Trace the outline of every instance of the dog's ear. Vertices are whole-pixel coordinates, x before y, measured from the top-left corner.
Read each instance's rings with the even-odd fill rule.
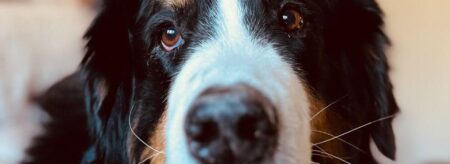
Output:
[[[144,148],[141,143],[137,142],[141,146],[129,145],[129,119],[133,116],[130,112],[141,95],[135,92],[138,86],[143,80],[156,79],[164,82],[156,84],[147,82],[145,86],[151,94],[160,95],[166,92],[168,85],[169,77],[161,71],[163,69],[156,60],[141,60],[146,52],[141,40],[141,21],[146,21],[147,15],[153,11],[157,1],[149,0],[105,0],[99,13],[85,36],[87,42],[86,47],[87,51],[81,65],[81,70],[85,77],[85,101],[91,133],[95,136],[94,147],[90,148],[88,155],[84,155],[89,163],[132,163],[141,157],[128,154],[131,146],[137,152],[142,151]],[[157,122],[162,113],[163,105],[159,106],[164,98],[158,99],[147,96],[144,103],[152,104],[150,109],[146,109],[147,114],[141,114],[146,123],[141,122],[137,128],[152,128],[153,123]],[[148,131],[140,130],[136,132],[138,136],[148,136]],[[142,67],[146,65],[145,72]],[[136,120],[141,118],[133,117]],[[143,33],[143,38],[147,39]]]
[[[86,104],[89,114],[93,114],[98,120],[95,125],[96,131],[101,129],[102,124],[107,118],[111,112],[111,106],[114,102],[119,88],[123,83],[126,76],[128,76],[130,63],[131,59],[128,32],[126,19],[127,15],[125,13],[124,8],[120,7],[118,2],[112,0],[110,1],[105,1],[102,9],[85,35],[87,42],[86,47],[87,51],[81,65],[81,69],[86,77],[86,85],[85,89],[86,97]]]
[[[99,156],[105,159],[116,159],[110,162],[117,163],[127,162],[126,151],[125,145],[117,145],[122,140],[126,140],[128,133],[116,132],[127,125],[124,120],[127,115],[127,110],[129,106],[131,94],[130,95],[132,77],[131,64],[133,59],[128,27],[131,15],[127,15],[131,9],[131,1],[110,0],[104,2],[100,12],[85,35],[87,41],[86,48],[87,52],[81,64],[81,70],[85,77],[85,104],[88,116],[89,127],[94,138],[101,138],[101,141],[95,141],[95,148],[90,148],[101,153]],[[110,151],[121,148],[124,153],[118,154],[112,154]],[[102,163],[107,161],[100,162],[104,159],[90,159]]]
[[[343,0],[338,2],[329,17],[325,26],[327,57],[329,57],[330,70],[326,70],[329,74],[331,79],[326,79],[325,90],[332,95],[326,98],[333,101],[346,94],[345,103],[341,107],[343,117],[351,122],[353,128],[383,118],[387,119],[375,123],[370,126],[364,128],[362,135],[369,134],[374,141],[381,152],[389,158],[394,159],[396,150],[394,133],[391,124],[393,118],[389,117],[398,112],[398,107],[394,98],[388,72],[389,68],[385,54],[385,46],[389,45],[388,38],[381,29],[383,25],[382,12],[374,0]]]

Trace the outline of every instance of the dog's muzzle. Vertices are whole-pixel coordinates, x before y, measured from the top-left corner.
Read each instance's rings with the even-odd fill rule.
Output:
[[[184,128],[187,138],[189,150],[192,156],[202,163],[258,163],[273,155],[277,139],[277,124],[274,106],[270,103],[269,99],[256,89],[246,85],[236,85],[229,87],[214,87],[207,89],[195,100],[188,112]]]

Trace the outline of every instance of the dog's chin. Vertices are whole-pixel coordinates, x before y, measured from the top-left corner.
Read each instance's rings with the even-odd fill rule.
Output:
[[[218,162],[215,164],[276,164],[276,162],[271,158],[266,158],[268,159],[264,159],[255,161],[238,161],[230,159],[230,160]],[[196,161],[195,160],[194,164],[210,164],[206,162]]]
[[[261,160],[251,161],[242,161],[230,159],[231,160],[219,161],[215,162],[215,164],[246,164],[250,163],[255,164],[311,164],[312,162],[309,155],[304,158],[300,159],[298,157],[290,156],[281,152],[276,152],[276,155],[273,155],[265,158]],[[194,158],[194,157],[190,156],[186,158],[178,158],[176,157],[170,158],[171,154],[166,156],[168,157],[165,162],[167,164],[175,164],[179,163],[188,164],[210,164],[209,162],[205,162]],[[305,156],[303,155],[296,155],[299,156]]]

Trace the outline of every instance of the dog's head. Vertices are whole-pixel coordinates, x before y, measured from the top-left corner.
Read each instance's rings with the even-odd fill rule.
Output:
[[[394,138],[390,122],[393,114],[398,110],[392,95],[392,90],[387,74],[388,67],[385,60],[384,49],[387,40],[380,28],[382,21],[379,8],[373,0],[232,0],[110,0],[104,2],[104,7],[86,36],[88,51],[82,66],[87,76],[86,101],[95,144],[86,155],[86,160],[110,162],[225,163],[282,163],[341,162],[374,162],[368,146],[373,138],[380,151],[392,159],[395,154]]]

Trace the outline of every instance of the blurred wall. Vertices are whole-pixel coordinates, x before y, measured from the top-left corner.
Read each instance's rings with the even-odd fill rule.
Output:
[[[397,163],[403,164],[424,163],[450,163],[450,8],[450,0],[378,0],[385,12],[386,17],[386,30],[392,41],[392,46],[388,51],[390,61],[392,69],[391,76],[394,86],[395,95],[402,111],[398,118],[394,122],[394,126],[397,139],[398,154]]]
[[[84,0],[0,0],[0,164],[6,164],[15,163],[24,158],[24,150],[30,142],[31,138],[37,134],[41,133],[41,123],[46,120],[45,115],[31,100],[35,96],[41,93],[53,83],[72,72],[77,68],[83,54],[83,48],[82,35],[92,19],[92,14],[88,6],[88,1]]]

